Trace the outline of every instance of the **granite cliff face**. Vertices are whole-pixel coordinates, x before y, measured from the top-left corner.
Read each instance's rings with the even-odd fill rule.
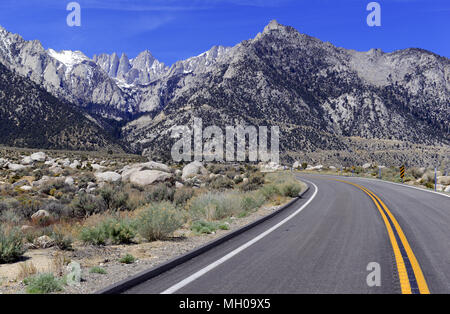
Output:
[[[169,67],[158,61],[147,50],[131,60],[123,53],[120,58],[117,54],[96,56],[91,60],[80,52],[44,50],[38,41],[25,41],[19,36],[0,29],[0,63],[39,84],[56,97],[66,99],[100,119],[102,125],[128,143],[130,150],[152,154],[167,154],[171,147],[170,130],[174,125],[189,124],[195,117],[204,119],[204,125],[235,125],[239,123],[251,125],[278,125],[281,130],[281,151],[286,152],[313,152],[319,150],[347,151],[352,149],[352,138],[374,141],[388,140],[427,145],[449,145],[450,97],[450,60],[427,51],[415,48],[386,53],[376,49],[365,52],[343,49],[301,33],[291,27],[273,21],[253,39],[245,41],[232,48],[217,46],[199,56],[178,62]],[[120,120],[120,124],[111,126],[107,119]]]
[[[90,110],[97,109],[105,116],[113,118],[121,118],[124,113],[130,113],[134,111],[133,102],[128,101],[127,96],[108,75],[94,62],[80,52],[65,51],[57,52],[51,49],[45,51],[39,41],[26,41],[19,35],[10,33],[0,27],[0,62],[9,69],[29,79],[43,87],[54,96],[68,101],[76,105]]]
[[[272,21],[255,39],[243,42],[229,50],[212,66],[200,73],[182,73],[163,78],[149,86],[143,93],[165,95],[155,100],[153,115],[144,116],[124,127],[124,134],[128,142],[139,150],[153,151],[158,147],[169,146],[168,131],[171,126],[190,123],[193,117],[202,118],[209,125],[215,124],[221,126],[239,123],[254,125],[280,125],[282,151],[347,150],[351,148],[345,138],[358,137],[371,140],[376,139],[396,140],[433,145],[449,144],[450,59],[419,49],[410,49],[388,53],[377,50],[359,52],[339,48]]]

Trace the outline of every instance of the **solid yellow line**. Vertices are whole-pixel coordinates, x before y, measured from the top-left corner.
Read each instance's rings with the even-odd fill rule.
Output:
[[[406,251],[410,262],[414,272],[419,289],[421,294],[430,294],[430,292],[424,276],[420,266],[416,258],[402,229],[397,221],[393,215],[384,203],[380,200],[378,196],[371,192],[374,196],[380,203],[389,216],[394,225]]]
[[[404,261],[402,256],[397,242],[395,238],[394,233],[390,224],[386,216],[381,208],[372,195],[372,194],[367,191],[362,187],[356,184],[347,181],[339,180],[335,180],[337,181],[352,185],[360,189],[368,195],[372,200],[376,206],[378,210],[381,215],[387,229],[390,241],[393,249],[397,267],[399,278],[402,294],[412,294],[411,288],[409,280]]]

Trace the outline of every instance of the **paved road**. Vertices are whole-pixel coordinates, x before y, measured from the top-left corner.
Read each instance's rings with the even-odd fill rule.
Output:
[[[305,196],[279,215],[204,254],[159,276],[130,289],[126,293],[240,294],[313,293],[424,293],[428,290],[432,293],[450,293],[450,198],[432,193],[374,180],[338,177],[298,175],[300,179],[306,179],[311,188]],[[376,262],[381,266],[381,287],[368,287],[366,279],[370,272],[367,268],[368,264]],[[341,182],[332,179],[346,180]]]

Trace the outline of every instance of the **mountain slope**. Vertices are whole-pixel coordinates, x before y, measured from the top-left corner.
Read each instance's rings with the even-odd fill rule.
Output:
[[[132,60],[123,54],[120,58],[117,54],[96,56],[91,60],[80,52],[44,50],[38,41],[24,41],[20,36],[9,33],[0,27],[0,60],[10,69],[40,85],[55,97],[69,101],[93,116],[108,133],[121,137],[136,153],[167,155],[174,141],[169,137],[172,126],[190,124],[195,117],[204,119],[204,127],[215,125],[222,127],[239,124],[267,126],[276,125],[281,129],[281,150],[285,155],[306,154],[322,151],[333,151],[335,156],[370,146],[369,141],[383,148],[384,142],[439,146],[448,148],[450,141],[450,60],[427,51],[415,48],[386,53],[377,49],[361,52],[336,47],[331,44],[298,32],[293,28],[272,21],[260,34],[231,48],[216,46],[201,55],[180,61],[169,67],[159,62],[147,50]]]
[[[82,112],[73,105],[62,100],[56,98],[29,80],[7,69],[4,65],[0,64],[0,143],[12,146],[34,148],[56,149],[89,150],[111,149],[117,151],[123,150],[110,135],[106,134],[93,118]]]
[[[420,49],[409,49],[388,54],[375,50],[359,52],[338,48],[273,21],[255,39],[243,42],[230,50],[219,62],[203,73],[188,73],[172,75],[149,86],[147,93],[162,96],[152,115],[130,123],[124,129],[125,138],[139,150],[153,151],[160,150],[163,154],[173,141],[168,131],[172,126],[190,123],[194,117],[203,118],[205,126],[212,125],[224,126],[239,123],[254,125],[279,125],[281,130],[281,152],[301,151],[309,152],[321,149],[336,150],[349,150],[347,137],[359,137],[367,139],[388,139],[433,145],[449,145],[450,60]]]
[[[0,26],[0,62],[8,68],[38,84],[54,96],[68,101],[80,107],[86,108],[94,113],[98,113],[105,117],[120,119],[128,113],[135,111],[136,105],[125,91],[118,87],[116,82],[95,63],[80,52],[65,51],[57,52],[51,49],[45,50],[38,40],[26,41],[19,35],[10,33]]]

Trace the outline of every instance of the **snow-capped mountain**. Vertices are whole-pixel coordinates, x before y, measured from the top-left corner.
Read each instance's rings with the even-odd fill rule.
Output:
[[[30,79],[43,87],[54,96],[64,99],[86,109],[91,113],[110,119],[122,120],[144,111],[153,111],[160,101],[154,101],[154,95],[140,88],[141,85],[147,85],[164,77],[176,75],[182,72],[190,72],[203,71],[224,55],[225,49],[217,47],[199,56],[178,63],[172,67],[168,67],[154,58],[149,51],[142,52],[136,58],[130,59],[123,53],[120,58],[115,53],[111,55],[103,54],[89,58],[80,51],[62,51],[58,52],[52,49],[45,50],[38,40],[26,41],[20,35],[11,33],[0,26],[0,62],[10,69]]]
[[[450,60],[425,50],[413,48],[386,53],[378,49],[362,52],[335,47],[331,44],[298,32],[294,28],[272,21],[253,39],[245,41],[231,48],[216,46],[204,53],[167,67],[146,50],[131,60],[124,54],[100,55],[90,59],[80,52],[44,50],[39,41],[26,41],[0,27],[0,62],[9,69],[36,82],[56,97],[63,98],[85,109],[95,117],[123,120],[119,125],[101,119],[102,125],[123,137],[133,151],[166,154],[172,144],[169,132],[174,125],[188,124],[195,117],[200,117],[210,125],[224,126],[239,123],[255,125],[278,125],[282,131],[281,148],[286,154],[321,150],[348,151],[354,148],[355,139],[370,141],[360,147],[379,140],[398,141],[448,147],[450,140]],[[392,161],[395,154],[382,157]]]
[[[48,54],[53,58],[57,60],[61,63],[61,66],[65,66],[67,71],[66,70],[67,73],[71,72],[74,67],[75,66],[81,64],[86,61],[86,63],[90,61],[88,57],[84,55],[81,51],[66,51],[68,50],[57,52],[52,49],[48,49]]]
[[[44,88],[54,96],[64,99],[81,107],[97,111],[106,117],[115,118],[120,118],[124,115],[135,110],[135,104],[122,89],[117,86],[116,82],[95,63],[80,52],[63,51],[57,52],[51,49],[46,51],[38,40],[27,41],[17,34],[13,34],[0,27],[0,63],[4,64],[7,68],[30,79]]]

